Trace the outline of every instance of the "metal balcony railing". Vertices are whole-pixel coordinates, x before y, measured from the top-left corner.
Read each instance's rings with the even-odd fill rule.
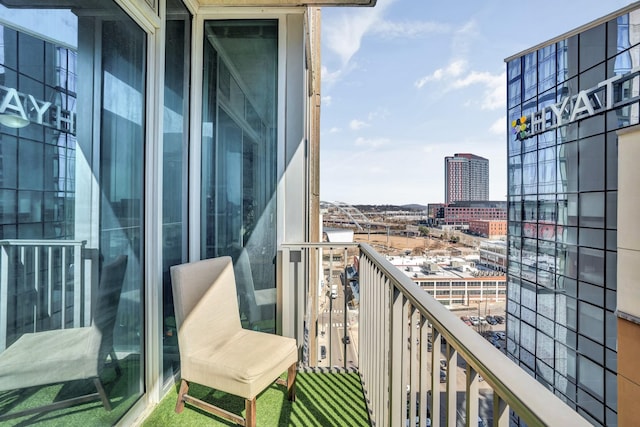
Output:
[[[283,245],[280,252],[282,293],[281,331],[303,343],[302,367],[314,370],[355,370],[359,372],[372,424],[382,426],[426,426],[429,417],[432,426],[479,425],[480,406],[486,419],[494,426],[506,427],[515,423],[530,426],[589,426],[588,422],[437,301],[367,244],[305,243]],[[440,366],[442,358],[447,362],[446,378],[441,381]],[[485,381],[482,388],[490,390],[480,393],[480,381]],[[465,380],[458,382],[457,376],[462,374]]]
[[[59,240],[1,240],[0,245],[0,352],[24,333],[45,330],[90,325],[92,300],[90,270],[95,263],[86,268],[85,241]]]

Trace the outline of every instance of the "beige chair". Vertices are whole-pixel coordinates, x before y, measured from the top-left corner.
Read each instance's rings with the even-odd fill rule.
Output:
[[[100,378],[108,358],[112,362],[118,375],[121,371],[113,346],[113,333],[128,257],[123,254],[102,269],[92,324],[86,327],[53,330],[24,334],[13,344],[0,354],[0,391],[14,390],[80,380],[92,380],[97,392],[76,397],[17,412],[0,415],[0,422],[13,418],[60,409],[97,399],[101,400],[106,411],[111,411],[111,405]]]
[[[182,379],[175,411],[181,413],[187,403],[242,425],[254,427],[256,423],[256,396],[275,381],[287,386],[289,400],[295,400],[295,381],[298,352],[295,339],[270,334],[242,329],[237,299],[235,276],[231,257],[221,257],[173,266],[171,271]],[[190,381],[199,384],[245,398],[245,418],[188,395]],[[288,370],[287,381],[280,380],[279,375]]]

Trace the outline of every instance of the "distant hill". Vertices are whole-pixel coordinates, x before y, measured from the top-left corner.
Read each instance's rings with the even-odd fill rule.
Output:
[[[354,207],[364,212],[372,212],[395,211],[424,211],[428,208],[426,206],[418,204],[410,204],[406,205],[354,205]]]

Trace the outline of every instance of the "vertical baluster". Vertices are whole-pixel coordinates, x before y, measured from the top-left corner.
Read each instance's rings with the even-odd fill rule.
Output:
[[[390,416],[391,407],[388,402],[391,398],[391,364],[392,354],[389,350],[391,347],[391,336],[392,317],[393,313],[390,309],[393,296],[393,288],[388,278],[378,269],[378,284],[381,294],[381,302],[380,313],[384,313],[381,327],[383,347],[378,349],[382,354],[380,370],[382,377],[382,385],[381,390],[382,394],[381,411],[382,409],[381,420],[388,420]],[[378,375],[378,372],[372,374]]]
[[[479,375],[467,362],[466,369],[466,403],[465,414],[468,426],[476,425],[479,413],[478,411],[479,387]]]
[[[19,329],[20,335],[26,331],[27,323],[27,315],[28,317],[27,308],[29,303],[28,292],[28,285],[27,283],[29,274],[27,268],[25,248],[24,246],[20,246],[19,253],[19,258],[23,271],[23,280],[18,282],[18,284],[23,286],[17,286],[18,302],[16,309],[18,318],[20,322]]]
[[[493,427],[509,427],[509,407],[505,401],[494,391],[493,394]]]
[[[447,425],[450,427],[456,427],[457,401],[457,350],[447,341],[446,350],[447,370],[446,393],[446,409]]]
[[[416,406],[419,389],[418,375],[420,367],[419,364],[419,356],[417,338],[419,332],[416,326],[419,326],[419,314],[415,308],[411,305],[409,317],[410,321],[408,325],[410,331],[409,336],[409,349],[410,347],[409,356],[410,388],[409,403],[409,424],[413,426],[414,421],[418,415],[416,411]]]
[[[33,332],[38,332],[38,323],[41,321],[40,316],[40,297],[39,293],[40,273],[40,246],[32,246],[33,256],[33,271],[34,269],[33,278],[32,289],[35,296],[35,300],[33,306]]]
[[[406,318],[403,319],[404,298],[401,292],[394,286],[390,285],[391,303],[391,359],[390,364],[391,368],[390,375],[390,385],[391,389],[390,402],[390,414],[391,416],[390,425],[404,425],[406,416],[402,403],[404,399],[403,396],[406,392],[403,382],[402,367],[402,362],[403,354],[402,349],[406,344],[404,341],[403,327],[406,328]]]
[[[377,379],[376,382],[378,397],[377,401],[378,419],[381,422],[389,419],[389,408],[388,404],[389,394],[389,367],[390,325],[389,298],[390,292],[388,283],[385,279],[380,271],[376,268],[371,260],[369,260],[369,267],[374,275],[375,281],[373,284],[375,286],[374,291],[376,295],[377,304],[374,310],[370,315],[372,319],[376,322],[376,347],[371,350],[375,352],[376,358],[376,364],[370,374]],[[376,313],[380,313],[381,317],[376,317]]]
[[[74,315],[73,320],[73,324],[75,328],[81,327],[84,320],[82,314],[83,298],[79,272],[80,266],[76,256],[79,251],[76,247],[64,247],[62,252],[66,252],[69,250],[73,250],[72,258],[73,260],[73,311]],[[64,263],[62,267],[66,269],[66,263]]]
[[[441,425],[440,404],[441,399],[439,377],[439,367],[440,363],[439,360],[441,352],[441,336],[438,330],[432,325],[432,337],[431,372],[431,389],[432,391],[430,400],[431,404],[430,404],[432,416],[432,426],[437,427]]]
[[[63,248],[60,255],[61,259],[60,284],[61,282],[61,329],[65,329],[66,327],[67,296],[66,287],[67,276],[66,265],[66,252]]]
[[[51,318],[53,314],[53,287],[54,283],[53,276],[53,247],[49,246],[47,249],[47,274],[46,283],[47,305],[47,315],[50,319],[51,323]],[[50,324],[50,328],[54,325]]]
[[[73,252],[74,278],[74,282],[82,294],[80,298],[84,299],[81,309],[82,317],[83,321],[81,326],[88,326],[91,322],[91,298],[92,300],[90,281],[85,280],[84,271],[84,266],[82,258],[83,248],[85,243],[84,241],[73,246],[74,254]]]
[[[343,314],[342,318],[344,331],[344,336],[348,336],[352,339],[349,329],[347,320],[347,306],[348,308],[347,299],[347,274],[346,270],[347,262],[347,249],[345,246],[343,256],[343,265],[342,272],[343,276],[341,281],[338,286],[342,288],[343,302],[342,306]],[[346,371],[348,364],[348,353],[349,345],[345,342],[344,348],[343,367]]]
[[[420,359],[419,368],[419,410],[420,426],[427,426],[426,419],[428,418],[427,411],[428,393],[429,389],[428,376],[428,326],[427,318],[419,314],[419,320],[420,332],[419,336],[420,342],[419,355]]]

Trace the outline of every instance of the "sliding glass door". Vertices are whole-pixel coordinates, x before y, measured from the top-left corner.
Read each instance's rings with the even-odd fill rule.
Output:
[[[63,2],[68,6],[55,9],[27,6],[47,2],[2,2],[16,7],[0,5],[0,425],[6,417],[21,425],[55,420],[66,425],[113,425],[143,393],[143,240],[146,67],[147,35],[112,1],[89,2],[79,0]]]
[[[275,331],[276,228],[277,92],[278,20],[205,20],[204,48],[201,203],[201,245],[202,259],[226,255],[233,256],[243,325],[248,328],[270,331]]]

